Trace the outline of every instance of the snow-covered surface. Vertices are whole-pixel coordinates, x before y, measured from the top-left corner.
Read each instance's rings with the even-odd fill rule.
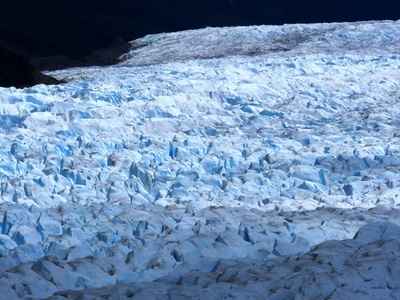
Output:
[[[120,299],[230,298],[309,299],[399,298],[400,236],[399,204],[400,200],[400,22],[364,22],[349,24],[326,24],[217,28],[148,36],[133,42],[134,49],[116,66],[54,71],[51,75],[71,82],[55,86],[40,85],[24,90],[0,88],[0,151],[1,202],[0,207],[0,299],[28,298],[81,299],[101,299],[120,294]]]

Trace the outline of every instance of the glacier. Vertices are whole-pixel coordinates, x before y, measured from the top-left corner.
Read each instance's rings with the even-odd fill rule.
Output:
[[[67,83],[52,86],[38,85],[26,89],[0,88],[0,188],[0,299],[219,299],[223,298],[256,299],[331,299],[362,298],[399,299],[400,233],[399,205],[400,199],[400,21],[395,21],[213,28],[151,35],[132,41],[132,50],[121,58],[121,64],[105,67],[74,68],[46,73]]]

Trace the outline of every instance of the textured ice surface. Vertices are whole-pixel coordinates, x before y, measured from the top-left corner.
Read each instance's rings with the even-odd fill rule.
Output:
[[[55,86],[40,85],[24,89],[0,88],[0,188],[0,299],[28,298],[89,299],[120,295],[120,299],[187,298],[251,298],[292,299],[398,298],[400,221],[397,216],[400,199],[400,88],[398,80],[400,73],[400,22],[365,22],[356,23],[217,28],[148,36],[132,43],[136,48],[125,56],[125,61],[116,66],[54,71],[51,75],[71,82]]]

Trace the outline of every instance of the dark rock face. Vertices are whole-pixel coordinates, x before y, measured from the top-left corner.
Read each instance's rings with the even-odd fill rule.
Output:
[[[60,82],[55,79],[43,74],[38,71],[24,58],[4,48],[0,48],[0,87],[8,87],[13,86],[19,88],[26,87],[41,83],[46,84],[56,84]]]
[[[108,46],[94,51],[83,59],[75,59],[68,56],[67,54],[55,56],[35,57],[30,59],[31,64],[39,70],[46,70],[50,71],[74,67],[101,66],[104,66],[116,64],[120,62],[119,57],[125,54],[131,50],[131,44],[125,41],[121,38],[117,38]]]

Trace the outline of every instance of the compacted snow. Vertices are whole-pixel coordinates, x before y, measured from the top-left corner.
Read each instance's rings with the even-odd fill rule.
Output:
[[[24,89],[0,88],[0,177],[1,182],[0,215],[0,299],[187,299],[191,298],[284,299],[400,299],[400,209],[400,22],[381,22],[216,28],[148,36],[132,42],[133,50],[125,55],[120,65],[56,71],[50,75],[70,82],[54,86],[40,85]]]

